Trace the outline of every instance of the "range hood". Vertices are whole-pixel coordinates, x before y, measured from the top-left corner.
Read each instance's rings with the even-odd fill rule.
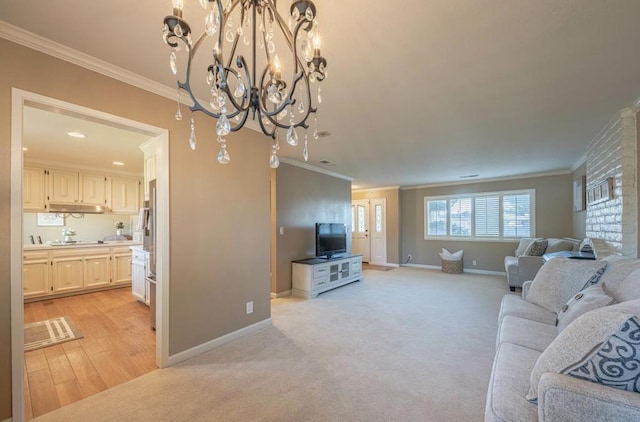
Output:
[[[75,204],[61,204],[49,203],[49,212],[52,213],[82,214],[102,214],[109,211],[109,207],[97,205]]]

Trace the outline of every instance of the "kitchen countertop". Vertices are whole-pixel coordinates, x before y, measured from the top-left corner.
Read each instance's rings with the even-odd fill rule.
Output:
[[[129,240],[125,241],[105,241],[102,243],[97,243],[97,241],[78,241],[77,243],[63,244],[58,244],[52,245],[47,243],[41,244],[27,244],[23,245],[23,251],[40,250],[53,250],[75,248],[85,248],[129,246],[135,246],[142,245],[142,243]]]

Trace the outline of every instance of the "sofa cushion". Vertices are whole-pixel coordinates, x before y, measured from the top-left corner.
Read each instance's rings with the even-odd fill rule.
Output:
[[[640,299],[640,268],[627,275],[619,284],[612,288],[607,287],[610,294],[614,297],[616,301],[621,302]]]
[[[499,316],[499,324],[501,324],[502,320],[508,315],[516,316],[525,319],[539,322],[554,326],[555,326],[557,315],[550,311],[535,304],[526,301],[515,295],[505,295],[502,300]]]
[[[524,253],[528,246],[536,240],[540,240],[537,238],[521,238],[517,247],[514,254],[516,257],[524,255]]]
[[[538,384],[543,373],[550,372],[560,373],[582,361],[592,354],[593,350],[597,348],[615,333],[632,317],[640,317],[640,300],[635,300],[604,307],[587,313],[579,317],[556,337],[540,356],[531,372],[530,379],[530,387],[526,399],[536,402],[538,394]]]
[[[547,239],[538,239],[529,244],[523,253],[523,255],[528,256],[540,256],[544,255],[545,251],[547,248]]]
[[[605,261],[576,260],[561,258],[554,258],[545,263],[536,275],[525,300],[543,307],[548,310],[557,313],[561,310],[564,304],[573,296],[585,288],[598,282],[607,265]]]
[[[569,324],[581,315],[587,312],[615,303],[614,298],[604,290],[604,284],[600,283],[589,287],[578,293],[566,303],[558,314],[558,318],[557,331],[560,332],[566,328]]]
[[[511,343],[541,352],[554,340],[557,335],[557,330],[555,326],[510,315],[506,315],[503,319],[497,334],[497,347],[502,343]]]
[[[613,255],[602,259],[608,262],[607,267],[599,282],[606,283],[608,289],[613,292],[620,283],[630,274],[636,270],[640,269],[640,259],[635,259],[617,255]]]
[[[552,238],[548,238],[548,244],[545,253],[551,253],[563,251],[571,251],[575,246],[577,242],[570,240],[566,239]]]
[[[636,317],[631,317],[611,336],[595,350],[581,361],[565,369],[562,373],[581,379],[631,392],[640,392],[640,319]]]
[[[537,409],[524,398],[529,386],[528,379],[531,371],[541,353],[512,343],[502,343],[496,353],[487,395],[484,422],[534,422],[538,422]]]

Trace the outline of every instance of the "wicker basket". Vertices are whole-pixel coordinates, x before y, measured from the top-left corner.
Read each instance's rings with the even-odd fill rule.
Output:
[[[442,259],[442,270],[444,273],[457,274],[463,273],[463,259],[455,261]]]

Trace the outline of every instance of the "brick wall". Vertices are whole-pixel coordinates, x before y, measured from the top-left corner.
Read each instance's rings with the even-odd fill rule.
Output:
[[[638,247],[637,221],[638,217],[637,194],[637,110],[625,109],[616,115],[589,145],[587,149],[586,174],[586,186],[587,190],[612,177],[613,182],[613,199],[587,205],[586,228],[586,236],[600,241],[593,242],[598,255],[605,255],[612,252],[637,257]]]

